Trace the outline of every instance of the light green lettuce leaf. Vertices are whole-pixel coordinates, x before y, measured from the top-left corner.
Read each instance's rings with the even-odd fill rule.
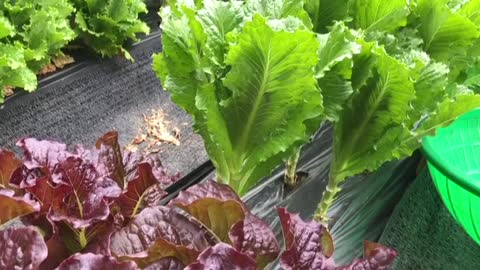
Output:
[[[243,9],[242,7],[243,1],[234,1],[226,2],[211,0],[204,0],[204,8],[198,12],[198,18],[204,29],[207,37],[206,46],[211,55],[211,61],[223,70],[225,66],[225,56],[228,49],[228,44],[226,35],[240,26],[244,19]]]
[[[469,47],[475,39],[479,38],[480,34],[475,24],[465,17],[459,14],[453,12],[445,5],[428,0],[419,0],[416,12],[419,18],[418,27],[419,33],[424,42],[424,49],[432,58],[443,62],[447,62],[453,59],[459,55],[464,55],[467,51]]]
[[[15,34],[15,30],[12,24],[11,24],[9,20],[0,13],[0,39],[1,39],[8,36],[12,36]]]
[[[412,118],[415,120],[419,120],[422,114],[429,113],[435,110],[440,102],[447,96],[446,89],[448,82],[448,76],[449,70],[446,65],[432,62],[422,69],[415,79],[414,86],[416,94],[416,98],[412,103],[414,110],[412,110],[416,116]]]
[[[139,19],[139,14],[147,12],[145,4],[142,0],[71,0],[77,10],[75,18],[76,28],[79,37],[91,48],[102,56],[111,57],[119,54],[132,61],[133,59],[124,46],[129,41],[138,41],[137,34],[148,34],[150,30],[146,23]]]
[[[162,81],[163,87],[171,93],[173,101],[178,105],[191,114],[195,114],[197,110],[195,104],[195,100],[198,88],[208,82],[203,67],[203,60],[206,37],[200,24],[196,19],[194,15],[195,11],[185,6],[180,6],[185,12],[182,16],[173,13],[171,8],[167,6],[161,10],[160,14],[162,18],[162,38],[163,52],[154,56],[154,63],[155,71]]]
[[[407,24],[407,17],[409,13],[409,9],[406,0],[350,0],[349,5],[349,14],[353,19],[352,24],[355,28],[367,31],[380,31],[391,32]]]
[[[226,63],[231,66],[231,70],[224,80],[224,84],[231,92],[231,96],[222,102],[222,113],[225,119],[233,148],[234,154],[229,158],[233,173],[230,180],[220,175],[226,182],[233,183],[241,194],[245,193],[258,179],[260,175],[266,176],[275,167],[268,161],[272,158],[278,159],[281,154],[286,159],[289,154],[287,150],[299,142],[305,143],[312,134],[307,134],[306,120],[317,119],[317,127],[320,121],[319,117],[322,113],[321,98],[317,89],[314,73],[314,68],[318,62],[316,55],[318,44],[313,34],[305,30],[300,30],[295,32],[273,31],[261,16],[255,15],[253,21],[246,24],[239,38],[238,43],[231,47],[226,59]],[[255,172],[256,167],[261,167],[262,172]],[[258,166],[262,164],[268,164],[268,166]],[[252,173],[256,179],[251,179]]]
[[[380,149],[379,140],[390,135],[386,132],[393,126],[401,126],[407,115],[409,104],[415,96],[414,86],[409,77],[409,71],[402,63],[387,55],[383,49],[370,44],[364,44],[364,47],[370,49],[371,57],[360,57],[362,66],[371,66],[371,73],[366,76],[366,72],[361,69],[356,69],[367,78],[363,83],[355,84],[360,87],[357,94],[352,97],[351,106],[344,109],[339,121],[335,124],[334,135],[334,159],[331,170],[335,180],[340,181],[348,177],[367,171],[375,170],[382,164],[390,159],[390,149],[394,144],[389,145],[389,148]],[[368,61],[369,65],[365,65]]]
[[[355,55],[361,53],[361,46],[356,43],[356,34],[344,26],[343,23],[336,23],[327,37],[319,36],[320,45],[319,54],[319,63],[317,66],[316,76],[323,96],[323,101],[325,109],[325,114],[328,120],[337,121],[339,112],[341,112],[346,102],[354,92],[350,81],[351,77],[351,72],[353,64],[352,60]]]
[[[1,43],[0,41],[0,103],[3,103],[4,94],[3,93],[3,89],[5,86],[12,87],[19,87],[24,89],[28,91],[32,91],[36,88],[37,84],[37,79],[35,73],[28,68],[26,62],[24,58],[24,49],[20,43],[9,44]]]
[[[458,12],[461,15],[467,18],[479,27],[480,27],[480,0],[469,0],[468,2],[461,6],[461,7]]]
[[[303,8],[304,4],[304,0],[245,0],[245,7],[244,5],[245,15],[252,17],[255,14],[259,14],[268,19],[282,19],[286,18],[290,16],[300,19],[307,27],[311,28],[312,26],[310,19],[307,13]]]

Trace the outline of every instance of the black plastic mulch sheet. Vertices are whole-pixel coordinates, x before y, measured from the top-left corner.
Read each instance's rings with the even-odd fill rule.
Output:
[[[42,80],[40,88],[29,94],[18,94],[7,100],[0,110],[0,147],[15,150],[15,143],[19,138],[28,137],[61,141],[70,144],[83,144],[92,146],[101,135],[111,130],[117,130],[120,134],[121,145],[127,145],[136,135],[140,127],[144,126],[143,114],[147,114],[153,109],[162,109],[172,124],[180,128],[180,146],[162,145],[159,155],[165,167],[173,174],[178,172],[184,176],[208,160],[201,137],[192,132],[190,117],[170,100],[168,92],[162,90],[160,83],[151,69],[152,54],[161,51],[160,33],[149,35],[145,40],[132,47],[131,52],[136,61],[132,63],[120,58],[114,58],[109,60],[95,59],[87,59]]]

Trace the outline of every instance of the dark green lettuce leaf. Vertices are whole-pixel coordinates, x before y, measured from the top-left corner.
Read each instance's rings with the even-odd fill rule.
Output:
[[[338,0],[334,1],[326,0],[305,0],[304,7],[310,18],[312,22],[313,26],[313,30],[317,33],[329,33],[329,27],[333,25],[335,21],[342,21],[347,17],[348,5],[349,0]]]

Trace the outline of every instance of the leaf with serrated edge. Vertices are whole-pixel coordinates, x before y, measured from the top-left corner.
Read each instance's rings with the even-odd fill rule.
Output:
[[[294,32],[276,31],[271,30],[263,18],[256,15],[252,22],[247,23],[239,37],[238,43],[229,50],[226,62],[233,67],[224,80],[224,84],[231,92],[231,96],[221,102],[222,106],[221,112],[225,120],[233,149],[233,155],[227,157],[231,175],[218,175],[219,179],[232,185],[239,194],[243,194],[259,179],[259,175],[267,175],[273,168],[261,168],[265,171],[255,173],[256,179],[250,178],[252,171],[260,163],[268,163],[269,159],[286,151],[298,142],[306,142],[309,137],[305,123],[308,119],[316,119],[322,112],[321,101],[312,72],[318,60],[315,56],[318,45],[313,34],[307,31],[299,30]],[[209,130],[210,134],[220,132],[216,130]]]
[[[391,157],[391,145],[386,149],[378,149],[377,143],[389,128],[396,125],[401,126],[409,109],[409,103],[415,96],[413,84],[410,80],[408,70],[404,65],[387,55],[382,48],[373,46],[371,50],[373,57],[372,75],[352,98],[351,107],[346,108],[341,115],[339,122],[335,125],[334,148],[334,159],[331,172],[336,181],[341,181],[350,176],[367,171],[375,170]]]

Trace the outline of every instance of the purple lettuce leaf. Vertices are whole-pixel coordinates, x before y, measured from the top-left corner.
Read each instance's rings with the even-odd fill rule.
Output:
[[[366,241],[364,243],[364,258],[354,260],[350,265],[336,268],[336,270],[387,270],[393,263],[397,255],[396,251],[390,248],[380,244],[372,242]]]
[[[115,131],[110,131],[98,139],[95,146],[99,151],[99,159],[103,161],[102,163],[105,173],[112,179],[123,189],[125,188],[127,183],[126,176],[126,171],[124,166],[121,148],[118,142],[118,133]]]
[[[242,204],[242,208],[244,205],[239,197],[231,187],[227,185],[219,183],[213,180],[208,180],[204,182],[191,187],[186,190],[181,192],[176,198],[172,200],[170,204],[177,205],[186,205],[191,204],[198,200],[208,198],[212,198],[217,199],[223,201],[227,201],[229,200],[236,201]]]
[[[193,216],[201,222],[213,232],[222,242],[231,243],[236,250],[246,254],[257,260],[259,270],[263,269],[266,265],[274,260],[278,256],[280,249],[277,241],[269,226],[260,219],[251,214],[244,204],[232,189],[228,186],[210,180],[206,182],[190,188],[180,193],[178,197],[172,200],[170,204],[179,207]]]
[[[47,248],[48,254],[47,258],[42,262],[39,268],[41,270],[46,270],[55,269],[60,263],[71,255],[70,252],[64,242],[60,237],[58,233],[56,233],[46,241]]]
[[[126,191],[116,199],[116,203],[119,207],[122,214],[126,217],[132,218],[146,207],[152,207],[158,205],[161,199],[168,194],[160,188],[160,184],[154,176],[152,172],[152,168],[150,164],[146,163],[141,163],[136,168],[134,179],[128,183]]]
[[[42,236],[34,227],[30,226],[31,227],[17,228],[10,228],[0,232],[0,269],[16,269],[33,270],[38,269],[43,260],[47,257],[47,246]]]
[[[198,184],[180,193],[177,198],[174,199],[168,204],[176,206],[187,212],[198,220],[207,227],[223,242],[230,243],[229,232],[231,227],[238,222],[244,220],[247,213],[244,204],[232,189],[227,185],[216,183],[215,181],[209,180],[204,183]]]
[[[115,258],[107,256],[102,255],[98,255],[90,253],[82,254],[77,253],[73,255],[65,260],[58,266],[57,270],[68,270],[91,269],[104,269],[127,270],[137,270],[137,267],[134,262],[118,262]]]
[[[52,141],[42,140],[40,141],[36,139],[31,138],[27,138],[19,141],[15,144],[23,150],[23,163],[28,169],[43,168],[48,168],[53,169],[56,164],[66,159],[70,155],[67,151],[67,147],[65,144]]]
[[[51,208],[55,210],[54,211],[64,207],[64,199],[71,191],[71,187],[68,185],[63,183],[57,184],[51,182],[49,176],[38,177],[34,184],[36,185],[24,187],[24,190],[31,194],[40,202],[41,206],[41,212],[48,212]]]
[[[158,155],[150,154],[145,157],[144,158],[145,162],[149,163],[152,167],[152,170],[153,174],[159,183],[160,183],[160,188],[165,189],[171,185],[176,182],[181,178],[179,173],[175,174],[177,175],[172,175],[168,174],[165,168],[162,164]]]
[[[63,180],[63,171],[58,166],[58,164],[64,161],[69,157],[73,155],[67,151],[67,147],[65,144],[57,142],[44,140],[39,140],[31,138],[19,140],[16,145],[20,147],[23,151],[23,168],[20,170],[16,170],[14,175],[12,176],[11,183],[22,188],[28,186],[35,185],[35,181],[40,177],[45,176],[49,177],[55,183],[61,183]]]
[[[140,268],[144,268],[162,259],[167,258],[174,258],[179,261],[184,265],[190,264],[196,260],[200,252],[192,248],[187,246],[174,244],[168,241],[162,239],[158,239],[149,247],[147,251],[142,252],[131,255],[125,255],[120,257],[121,260],[135,261]]]
[[[268,225],[262,220],[255,216],[248,214],[244,220],[240,221],[233,225],[229,233],[229,236],[232,242],[233,247],[238,251],[246,254],[253,258],[255,258],[259,269],[262,269],[277,258],[280,252],[280,248],[275,236]]]
[[[112,234],[110,244],[110,248],[113,255],[121,257],[133,259],[144,264],[151,262],[157,261],[165,257],[170,257],[174,256],[181,261],[185,259],[191,260],[191,252],[199,253],[208,247],[213,243],[210,232],[194,221],[184,216],[172,209],[164,206],[151,207],[146,208],[132,220],[128,225]],[[169,245],[170,250],[164,249]],[[160,250],[157,248],[163,248],[164,250]]]
[[[226,269],[233,270],[256,270],[257,266],[256,262],[249,256],[245,254],[239,252],[229,245],[223,243],[219,243],[214,246],[207,249],[200,254],[197,261],[187,266],[184,270],[222,270]]]
[[[334,261],[332,256],[333,252],[333,242],[331,237],[327,230],[319,223],[314,221],[308,222],[303,221],[298,214],[291,214],[284,208],[279,208],[278,211],[283,232],[286,249],[280,257],[280,261],[283,268],[287,270],[294,269],[307,269],[330,270],[335,269]]]
[[[22,161],[18,159],[17,159],[16,155],[12,152],[3,150],[0,149],[0,188],[6,188],[13,189],[13,188],[9,183],[13,173],[16,170],[22,166]]]
[[[64,182],[69,186],[71,190],[64,199],[64,204],[61,208],[53,210],[49,216],[53,221],[66,221],[75,228],[83,228],[88,226],[97,221],[105,220],[110,213],[107,201],[110,198],[118,197],[122,191],[114,181],[99,174],[94,165],[83,162],[81,158],[70,157],[60,164],[64,172]]]
[[[0,213],[0,225],[15,218],[29,214],[40,210],[40,205],[36,202],[31,200],[25,196],[21,197],[15,196],[15,191],[11,190],[4,189],[0,189],[0,204],[1,208]]]
[[[183,263],[176,259],[171,257],[167,257],[160,260],[142,269],[145,270],[182,270],[186,267]]]

